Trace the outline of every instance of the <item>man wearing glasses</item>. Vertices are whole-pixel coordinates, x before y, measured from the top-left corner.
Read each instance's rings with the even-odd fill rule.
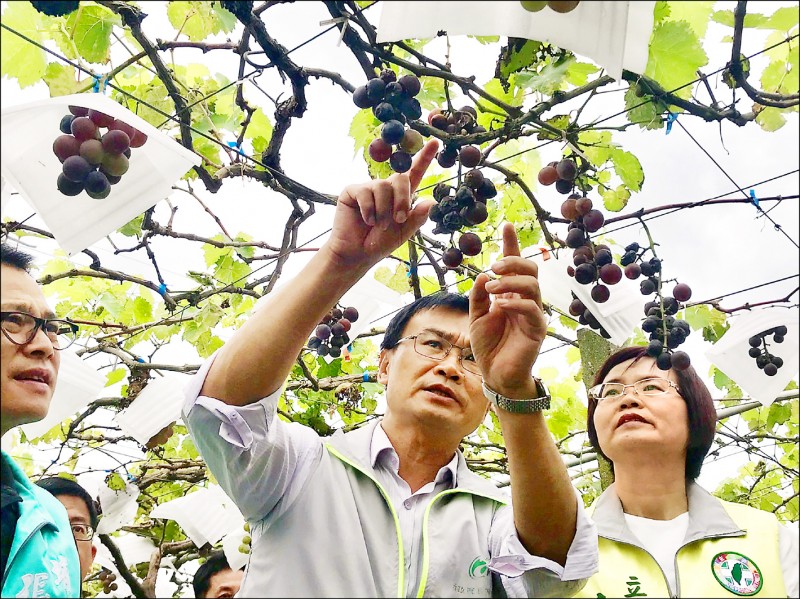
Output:
[[[59,352],[73,341],[77,332],[77,325],[54,317],[39,286],[28,272],[32,261],[30,256],[2,244],[0,251],[0,380],[2,436],[19,425],[40,420],[46,416],[55,389],[60,361]],[[80,591],[80,567],[76,544],[66,511],[61,503],[46,491],[32,484],[19,466],[3,451],[0,463],[2,470],[2,512],[0,541],[3,573],[2,597],[77,597]]]
[[[348,289],[381,260],[413,236],[427,218],[432,202],[424,200],[411,207],[411,198],[438,148],[434,141],[421,150],[409,172],[346,188],[338,199],[331,236],[294,281],[277,292],[198,373],[187,391],[185,421],[210,470],[250,523],[252,548],[239,596],[402,597],[572,596],[597,568],[597,540],[542,415],[550,400],[544,388],[530,373],[547,331],[533,262],[521,258],[514,228],[503,228],[503,259],[491,267],[496,280],[479,274],[470,298],[447,293],[424,297],[400,311],[387,327],[379,362],[378,381],[386,386],[387,407],[384,419],[372,419],[359,429],[323,439],[308,427],[279,420],[276,414],[282,386],[312,330]],[[511,479],[511,495],[469,470],[458,446],[483,420],[493,402],[504,434]]]
[[[36,484],[47,491],[62,503],[66,510],[79,556],[81,582],[85,580],[91,570],[98,549],[93,543],[94,532],[98,523],[98,513],[96,504],[88,492],[77,482],[61,476],[50,476],[38,480]]]

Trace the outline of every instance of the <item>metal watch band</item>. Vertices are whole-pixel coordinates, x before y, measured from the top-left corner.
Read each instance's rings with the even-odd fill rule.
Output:
[[[513,413],[532,413],[550,408],[550,396],[546,388],[541,380],[536,379],[537,388],[542,394],[540,397],[527,399],[512,399],[501,395],[492,390],[483,382],[482,386],[484,394],[491,403],[502,410]]]

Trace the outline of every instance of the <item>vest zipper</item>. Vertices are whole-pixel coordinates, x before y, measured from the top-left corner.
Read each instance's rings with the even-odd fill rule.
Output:
[[[329,444],[324,445],[331,454],[352,467],[366,476],[376,485],[387,505],[394,520],[398,542],[399,564],[397,597],[401,599],[405,597],[405,560],[401,526],[396,512],[392,505],[388,494],[380,483],[369,473],[340,453]]]
[[[740,529],[740,530],[729,533],[710,535],[708,535],[691,540],[678,547],[673,558],[676,577],[676,597],[681,597],[680,588],[680,578],[677,561],[679,552],[685,547],[697,541],[719,538],[724,538],[740,536],[746,531]]]

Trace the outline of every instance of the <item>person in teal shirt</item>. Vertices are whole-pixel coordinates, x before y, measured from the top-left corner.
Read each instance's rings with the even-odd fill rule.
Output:
[[[65,320],[56,319],[49,307],[39,286],[28,272],[32,261],[29,255],[2,244],[0,256],[0,380],[2,436],[17,426],[40,420],[46,416],[55,389],[60,361],[59,353],[74,340],[78,326]],[[3,575],[2,597],[78,597],[80,593],[80,566],[76,544],[65,507],[48,492],[34,485],[9,455],[3,452],[0,458],[0,488],[2,499],[0,542]]]

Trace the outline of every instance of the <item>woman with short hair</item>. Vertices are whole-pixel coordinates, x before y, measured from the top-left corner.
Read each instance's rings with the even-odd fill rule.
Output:
[[[587,429],[592,446],[612,463],[615,480],[592,505],[592,515],[599,531],[600,571],[592,577],[579,596],[590,597],[736,597],[757,595],[761,597],[798,597],[798,531],[781,525],[772,513],[715,498],[695,482],[715,435],[716,413],[710,393],[693,368],[661,371],[643,346],[625,347],[609,357],[597,372],[589,396]]]

